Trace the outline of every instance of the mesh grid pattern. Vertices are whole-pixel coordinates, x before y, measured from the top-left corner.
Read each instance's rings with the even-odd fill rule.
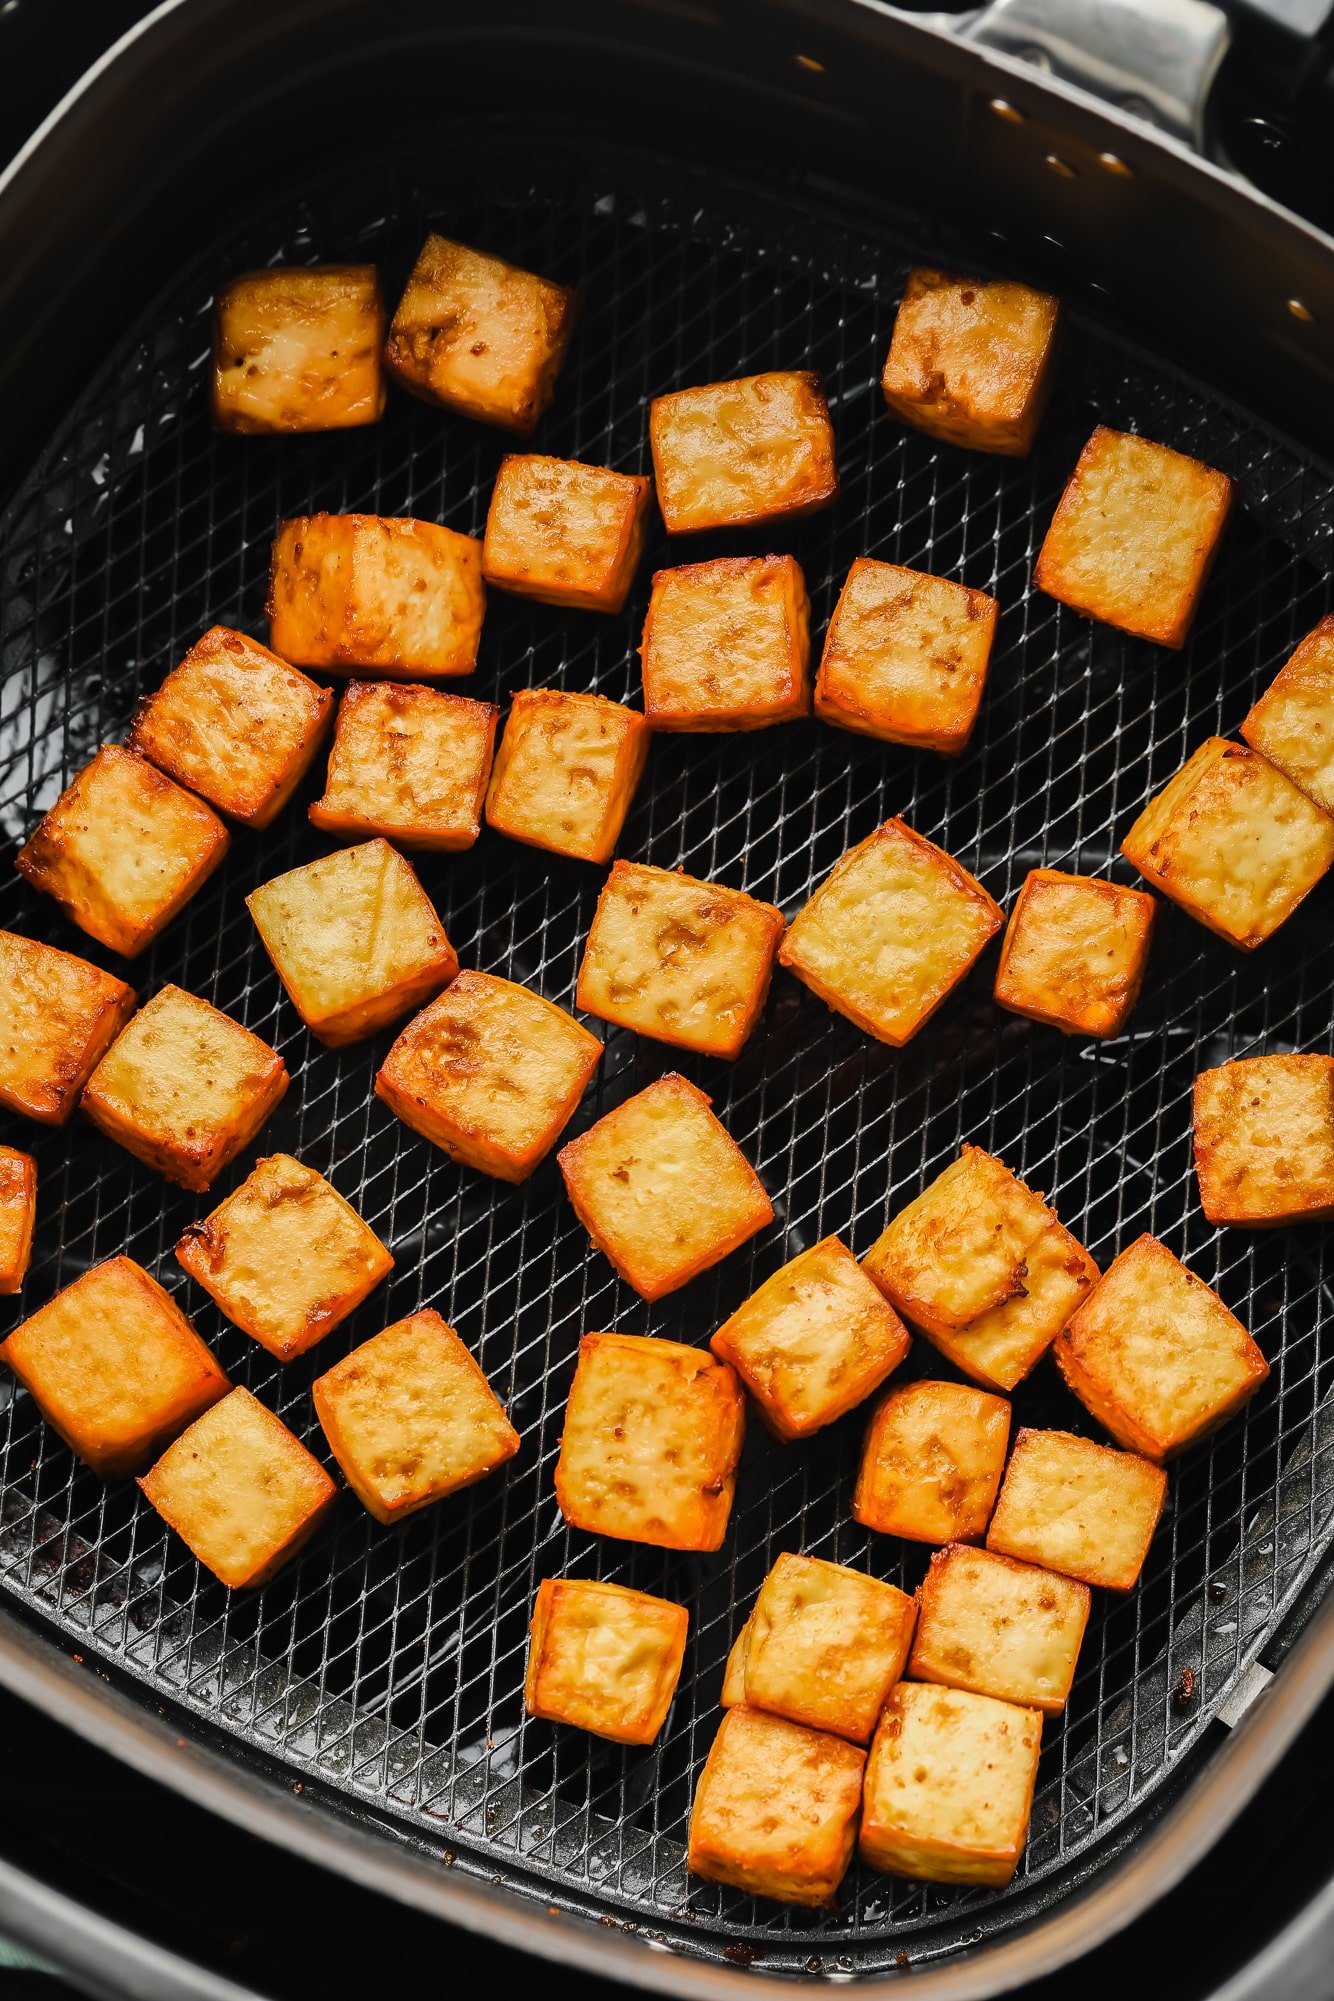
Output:
[[[1214,1233],[1200,1217],[1191,1168],[1189,1086],[1197,1069],[1235,1054],[1332,1047],[1330,890],[1321,886],[1271,944],[1247,959],[1164,905],[1143,997],[1123,1038],[1085,1045],[998,1011],[988,998],[995,951],[905,1051],[875,1045],[781,972],[756,1035],[734,1067],[666,1051],[616,1029],[571,1132],[670,1067],[700,1082],[775,1199],[774,1226],[682,1293],[648,1307],[590,1249],[550,1161],[519,1189],[463,1171],[397,1123],[370,1088],[391,1036],[330,1053],[301,1028],[252,930],[243,894],[330,845],[304,821],[315,780],[266,835],[239,834],[223,867],[131,974],[143,996],[172,978],[277,1045],[295,1080],[257,1150],[288,1149],[331,1178],[395,1252],[392,1280],[313,1354],[284,1368],[226,1323],[170,1256],[179,1232],[245,1176],[254,1148],[203,1199],[173,1190],[84,1125],[5,1135],[38,1155],[40,1214],[33,1273],[6,1326],[99,1260],[127,1250],[168,1284],[224,1363],[328,1460],[307,1393],[314,1374],[392,1318],[434,1303],[475,1351],[524,1439],[519,1459],[479,1487],[387,1532],[345,1495],[327,1529],[261,1593],[230,1597],[206,1577],[127,1482],[105,1486],[74,1462],[7,1379],[0,1387],[0,1579],[10,1595],[160,1704],[179,1705],[480,1872],[693,1951],[833,1973],[948,1952],[1012,1921],[1036,1886],[1070,1880],[1141,1816],[1316,1565],[1334,1520],[1330,1305],[1321,1232]],[[217,274],[267,262],[377,257],[392,297],[429,222],[582,288],[582,326],[536,449],[645,472],[647,400],[657,391],[776,366],[816,366],[830,391],[843,485],[835,510],[792,527],[651,545],[626,614],[612,620],[491,595],[474,694],[551,685],[638,699],[637,646],[652,568],[713,553],[791,549],[804,564],[818,636],[853,557],[866,553],[943,573],[999,596],[1002,618],[980,724],[957,763],[802,724],[740,737],[658,738],[620,852],[745,887],[793,914],[843,851],[895,811],[961,859],[1005,904],[1040,863],[1134,879],[1116,849],[1133,813],[1208,732],[1229,730],[1324,609],[1333,520],[1328,475],[1232,407],[1080,323],[1072,330],[1054,405],[1031,461],[973,457],[904,431],[884,412],[876,383],[911,246],[892,234],[622,155],[533,150],[497,133],[479,150],[369,163],[208,246],[109,359],[0,524],[0,827],[8,850],[212,620],[258,633],[274,524],[316,507],[418,514],[478,534],[504,440],[395,394],[379,427],[304,440],[216,439],[207,425],[208,304]],[[1142,1229],[1155,1231],[1242,1315],[1274,1369],[1245,1416],[1179,1466],[1140,1589],[1124,1602],[1098,1593],[1067,1718],[1047,1725],[1030,1846],[1011,1892],[949,1891],[852,1871],[836,1914],[790,1910],[686,1879],[682,1858],[690,1795],[714,1732],[725,1653],[773,1557],[802,1549],[914,1587],[927,1553],[862,1530],[849,1513],[864,1411],[797,1446],[750,1426],[729,1536],[715,1557],[652,1551],[566,1529],[551,1478],[580,1334],[610,1328],[702,1341],[765,1275],[828,1232],[860,1251],[966,1138],[996,1152],[1051,1199],[1102,1264]],[[1187,650],[1175,656],[1087,624],[1030,589],[1031,560],[1070,467],[1095,420],[1142,430],[1234,475],[1241,504]],[[570,1573],[627,1582],[688,1604],[692,1636],[673,1714],[654,1749],[628,1752],[523,1717],[526,1623],[539,1577]],[[469,855],[421,857],[419,869],[461,957],[568,1005],[601,874],[485,833]],[[0,923],[114,964],[5,868]],[[1015,1395],[1015,1422],[1092,1429],[1046,1363]],[[902,1375],[953,1373],[920,1341]],[[1189,1665],[1195,1700],[1173,1699]]]

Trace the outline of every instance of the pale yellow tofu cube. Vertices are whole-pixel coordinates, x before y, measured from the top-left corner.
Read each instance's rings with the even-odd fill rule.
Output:
[[[1334,616],[1327,616],[1304,638],[1264,695],[1255,703],[1240,727],[1240,735],[1326,812],[1334,815]]]
[[[689,1830],[687,1865],[692,1874],[758,1895],[806,1906],[832,1906],[854,1851],[866,1753],[845,1740],[742,1705],[729,1710],[719,1728],[696,1789]]]
[[[516,691],[495,763],[485,807],[487,823],[499,833],[547,851],[598,863],[610,861],[649,755],[650,730],[644,716],[602,696],[553,690]]]
[[[907,423],[936,438],[971,449],[1013,456],[1028,455],[1050,395],[1061,310],[1057,299],[1018,282],[956,275],[929,268],[911,270],[897,314],[881,386],[887,404]]]
[[[1334,1057],[1314,1054],[1264,1056],[1227,1063],[1197,1075],[1193,1090],[1194,1153],[1201,1205],[1211,1224],[1254,1227],[1334,1218]]]
[[[1004,1468],[1011,1410],[1007,1400],[972,1387],[949,1382],[918,1381],[889,1392],[877,1408],[868,1427],[852,1505],[854,1519],[879,1532],[933,1544],[981,1540],[991,1515]]]
[[[406,847],[432,851],[459,851],[472,846],[479,835],[482,806],[491,769],[498,710],[495,706],[422,686],[352,681],[340,701],[323,796],[307,809],[312,824],[336,836],[383,836]]]
[[[357,427],[379,420],[386,396],[382,370],[385,312],[377,270],[372,264],[269,268],[243,274],[222,288],[215,303],[213,343],[213,414],[218,429],[243,433],[293,433]]]
[[[1156,903],[1148,894],[1106,881],[1043,868],[1029,871],[1005,932],[994,990],[997,1003],[1013,1012],[1071,1033],[1107,1038],[1120,1034],[1138,997],[1147,963]]]
[[[868,558],[857,558],[844,582],[826,637],[815,688],[815,714],[830,724],[891,742],[957,755],[964,750],[979,712],[1000,608],[993,597],[950,580]]]
[[[13,1295],[20,1291],[29,1266],[36,1216],[36,1162],[30,1155],[6,1146],[0,1146],[0,1295]]]
[[[809,715],[809,604],[802,572],[792,555],[760,557],[722,558],[655,572],[640,651],[645,713],[653,729],[702,732],[748,731]]]
[[[632,1589],[591,1579],[542,1579],[534,1603],[525,1685],[525,1706],[529,1715],[579,1728],[617,1743],[641,1746],[653,1743],[666,1719],[683,1664],[688,1624],[686,1607]]]
[[[0,930],[0,989],[6,996],[5,1018],[0,1027],[0,1106],[47,1125],[60,1126],[71,1117],[88,1077],[135,1009],[138,996],[126,983],[80,958],[14,933]]]
[[[650,405],[649,425],[658,503],[667,531],[672,534],[753,524],[805,514],[830,504],[839,490],[833,431],[820,377],[810,371],[777,371],[660,394]]]
[[[890,1690],[903,1676],[918,1610],[912,1598],[896,1587],[861,1572],[821,1559],[784,1553],[780,1555],[762,1587],[738,1648],[733,1699],[800,1724],[868,1744]]]
[[[370,670],[395,678],[417,680],[455,677],[474,671],[485,605],[480,542],[441,525],[411,518],[322,513],[283,521],[273,544],[267,605],[272,649],[285,660],[341,675]]]
[[[987,1536],[987,1549],[1110,1590],[1128,1592],[1137,1582],[1164,1505],[1167,1481],[1163,1468],[1137,1455],[1115,1450],[1066,1432],[1023,1429],[1018,1434]]]
[[[918,1593],[918,1620],[908,1667],[910,1678],[973,1691],[1056,1715],[1068,1700],[1092,1597],[1085,1583],[990,1551],[957,1544],[935,1552]]]
[[[642,553],[652,482],[645,477],[540,455],[511,455],[502,462],[491,496],[483,546],[483,572],[488,584],[549,604],[614,613],[623,609]]]

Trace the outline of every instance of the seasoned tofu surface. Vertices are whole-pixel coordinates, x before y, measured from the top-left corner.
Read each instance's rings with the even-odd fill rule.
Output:
[[[273,268],[241,274],[222,289],[215,302],[213,348],[213,406],[215,423],[220,430],[245,433],[284,433],[340,429],[374,423],[383,413],[385,392],[381,365],[386,313],[374,265],[324,265],[311,267]]]
[[[496,706],[411,684],[350,681],[340,703],[323,796],[309,807],[310,822],[326,832],[351,837],[384,836],[406,847],[440,851],[461,851],[476,842],[491,764],[498,713]]]
[[[0,1106],[47,1125],[62,1125],[71,1117],[87,1078],[135,1009],[137,995],[125,982],[73,955],[14,933],[0,930],[0,988],[7,1000],[0,1028]]]
[[[1194,1150],[1201,1205],[1209,1221],[1217,1225],[1261,1226],[1334,1218],[1334,1057],[1312,1054],[1264,1056],[1227,1063],[1197,1075],[1193,1089]]]
[[[487,823],[499,833],[548,851],[602,864],[610,860],[646,764],[651,738],[645,717],[602,696],[550,690],[515,692],[493,771],[485,808]]]
[[[577,1727],[621,1744],[652,1744],[665,1722],[684,1658],[689,1614],[684,1606],[622,1586],[589,1580],[546,1578],[539,1585],[533,1613],[525,1686],[525,1705],[529,1715]]]
[[[889,1392],[877,1407],[867,1429],[852,1505],[854,1519],[880,1532],[923,1542],[979,1541],[985,1533],[1003,1473],[1011,1410],[1005,1398],[952,1382],[919,1381]]]
[[[932,1344],[975,1382],[1008,1394],[1031,1372],[1096,1283],[1100,1273],[1092,1257],[1050,1211],[1041,1231],[1024,1252],[1025,1271],[1021,1291],[957,1329],[936,1324],[927,1332]]]
[[[810,606],[801,569],[790,554],[718,559],[656,572],[640,650],[646,716],[655,729],[708,732],[752,730],[807,715],[812,707],[808,679]]]
[[[843,1740],[740,1705],[727,1711],[696,1787],[689,1832],[687,1865],[691,1873],[766,1897],[816,1907],[832,1905],[855,1848],[865,1751]]]
[[[1021,457],[1029,452],[1050,395],[1060,315],[1059,301],[1019,282],[961,276],[925,267],[911,270],[898,311],[881,385],[887,404],[908,423],[934,437],[975,450]]]
[[[1069,1033],[1105,1037],[1120,1034],[1138,997],[1147,962],[1156,905],[1150,895],[1107,881],[1038,868],[1029,873],[1009,919],[993,992],[998,1005]]]
[[[808,371],[780,371],[681,390],[656,397],[650,405],[649,426],[658,504],[666,527],[671,534],[752,524],[813,511],[832,502],[838,490],[833,431],[819,376]]]
[[[1022,1429],[1018,1435],[987,1535],[987,1549],[1111,1590],[1126,1592],[1136,1584],[1164,1505],[1167,1481],[1161,1467],[1139,1456],[1114,1450],[1068,1432]]]
[[[1240,735],[1325,812],[1334,814],[1334,616],[1327,616],[1306,636],[1266,692],[1257,701],[1240,726]]]
[[[1082,1582],[985,1550],[958,1544],[935,1552],[918,1594],[918,1620],[907,1672],[912,1678],[970,1690],[1051,1713],[1060,1713],[1069,1695],[1091,1603],[1089,1588]]]
[[[867,558],[856,559],[844,583],[826,636],[815,689],[815,713],[827,723],[886,740],[957,756],[964,749],[976,719],[984,689],[999,609],[996,599],[950,580]]]
[[[272,650],[294,664],[342,674],[370,670],[406,680],[449,678],[474,671],[485,605],[480,542],[446,527],[417,519],[324,513],[283,521],[272,546],[267,609]]]
[[[32,1156],[7,1146],[0,1146],[0,1295],[13,1295],[20,1291],[29,1266],[36,1216],[36,1163]]]
[[[958,1158],[894,1218],[863,1261],[866,1270],[902,1313],[925,1330],[965,1328],[982,1314],[1022,1295],[1027,1274],[1026,1253],[1043,1232],[1051,1214],[1040,1195],[1029,1189],[1000,1160],[967,1143]]]
[[[747,1625],[741,1664],[742,1693],[736,1698],[750,1705],[864,1744],[869,1741],[888,1693],[904,1672],[916,1618],[915,1602],[897,1587],[847,1567],[816,1558],[783,1553],[767,1576]]]
[[[483,572],[488,584],[547,603],[614,613],[624,606],[642,551],[652,482],[645,477],[539,455],[512,455],[503,461],[492,492],[483,546]]]

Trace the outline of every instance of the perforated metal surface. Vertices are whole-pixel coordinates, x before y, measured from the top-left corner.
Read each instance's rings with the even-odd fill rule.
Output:
[[[40,1216],[33,1270],[5,1328],[95,1262],[125,1249],[164,1279],[230,1370],[324,1455],[307,1390],[315,1373],[388,1320],[428,1301],[459,1327],[509,1407],[524,1447],[502,1474],[391,1532],[344,1496],[328,1529],[262,1593],[228,1598],[124,1483],[102,1486],[39,1424],[29,1398],[0,1388],[0,1579],[13,1600],[136,1683],[149,1703],[186,1708],[477,1870],[692,1951],[814,1971],[868,1970],[957,1948],[1013,1920],[1035,1886],[1072,1881],[1144,1812],[1308,1576],[1334,1523],[1330,1305],[1321,1230],[1216,1234],[1201,1219],[1191,1169],[1188,1096],[1196,1070],[1233,1054],[1334,1047],[1329,888],[1322,885],[1271,945],[1245,959],[1166,906],[1131,1031],[1110,1044],[1071,1043],[990,1003],[994,954],[904,1052],[879,1047],[779,973],[760,1028],[735,1067],[680,1057],[617,1030],[572,1131],[673,1066],[699,1081],[774,1196],[775,1225],[686,1291],[648,1308],[592,1252],[549,1163],[517,1190],[461,1170],[395,1121],[370,1088],[389,1038],[335,1053],[313,1044],[286,1001],[243,908],[250,887],[329,846],[305,824],[307,792],[265,836],[238,835],[225,866],[131,975],[143,995],[174,978],[277,1044],[295,1081],[257,1150],[290,1149],[333,1179],[395,1251],[392,1281],[312,1355],[284,1369],[226,1323],[170,1257],[182,1227],[212,1204],[171,1188],[87,1128],[5,1132],[38,1155]],[[371,164],[202,249],[87,391],[0,528],[0,809],[6,858],[100,740],[122,736],[136,702],[214,619],[260,633],[269,540],[281,516],[320,507],[415,513],[478,534],[504,440],[396,395],[376,429],[283,441],[214,439],[206,414],[208,296],[220,273],[280,259],[376,257],[393,294],[429,221],[582,288],[582,327],[538,448],[645,471],[647,401],[656,391],[774,366],[817,366],[830,389],[844,487],[835,510],[789,529],[652,545],[627,612],[614,620],[491,596],[474,694],[547,684],[638,698],[637,645],[652,568],[701,554],[791,548],[804,563],[818,636],[852,558],[865,552],[956,576],[1001,598],[1000,638],[976,738],[956,764],[806,724],[748,736],[657,740],[621,852],[746,887],[793,913],[843,850],[894,811],[963,860],[1004,903],[1036,863],[1131,876],[1116,847],[1139,804],[1209,731],[1229,730],[1328,602],[1330,475],[1205,391],[1078,323],[1037,453],[1017,464],[936,447],[887,416],[875,385],[911,243],[858,222],[625,157],[529,148],[503,132],[463,149]],[[729,1537],[717,1556],[672,1556],[566,1530],[551,1479],[579,1335],[608,1327],[702,1341],[761,1278],[828,1231],[861,1250],[966,1138],[995,1151],[1042,1190],[1102,1263],[1144,1228],[1161,1235],[1247,1321],[1274,1368],[1248,1413],[1173,1471],[1169,1511],[1136,1594],[1096,1602],[1067,1719],[1047,1726],[1031,1842],[1014,1889],[1000,1894],[922,1888],[854,1870],[836,1915],[794,1911],[686,1880],[681,1859],[691,1792],[714,1731],[724,1655],[773,1556],[797,1548],[915,1585],[926,1553],[858,1528],[848,1511],[864,1412],[795,1447],[751,1425]],[[1097,419],[1194,451],[1239,480],[1241,505],[1187,651],[1174,656],[1086,624],[1030,589],[1031,559],[1077,451]],[[658,1746],[626,1752],[522,1716],[526,1623],[538,1578],[567,1572],[628,1582],[689,1604],[692,1636],[679,1694]],[[463,959],[568,1003],[601,875],[485,834],[470,855],[423,858],[420,872]],[[0,923],[111,963],[4,867]],[[1045,1363],[1015,1397],[1016,1421],[1092,1428]],[[952,1373],[920,1342],[904,1375]],[[214,1201],[245,1175],[254,1149],[215,1188]]]

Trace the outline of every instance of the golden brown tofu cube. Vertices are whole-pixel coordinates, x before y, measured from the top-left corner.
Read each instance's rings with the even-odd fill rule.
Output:
[[[989,1521],[1003,1472],[1011,1411],[1007,1400],[965,1385],[923,1380],[890,1392],[876,1409],[868,1426],[852,1506],[854,1519],[880,1532],[929,1543],[980,1541]]]
[[[76,1455],[104,1477],[128,1473],[147,1463],[169,1440],[229,1391],[229,1381],[169,1294],[133,1260],[120,1255],[87,1271],[13,1331],[0,1348],[0,1356],[25,1386],[43,1416]]]
[[[0,931],[0,989],[6,996],[5,1019],[0,1028],[0,1106],[48,1125],[60,1126],[70,1118],[89,1075],[136,1008],[137,995],[126,983],[77,957],[14,933]]]
[[[826,637],[815,689],[815,714],[833,725],[892,742],[958,755],[965,749],[981,703],[999,610],[996,599],[950,580],[867,558],[856,559],[842,588]]]
[[[1334,1218],[1334,1059],[1319,1054],[1267,1056],[1230,1062],[1199,1074],[1194,1081],[1194,1149],[1201,1204],[1211,1224],[1255,1227]]]
[[[853,1855],[866,1752],[842,1739],[741,1704],[728,1711],[718,1731],[696,1789],[689,1830],[687,1866],[693,1874],[758,1895],[807,1906],[831,1906]]]
[[[626,1587],[588,1580],[547,1578],[540,1582],[534,1607],[525,1684],[525,1706],[530,1715],[573,1726],[620,1744],[647,1745],[655,1740],[666,1719],[683,1664],[688,1622],[686,1607]]]
[[[709,1097],[680,1075],[671,1072],[615,1108],[563,1148],[558,1158],[568,1195],[589,1236],[621,1276],[646,1299],[655,1300],[675,1290],[722,1259],[772,1220],[773,1208],[757,1175],[711,1110]]]
[[[272,650],[295,664],[343,674],[367,670],[406,680],[450,678],[474,671],[485,607],[480,542],[443,526],[410,518],[324,513],[283,521],[273,545],[267,606]]]
[[[456,852],[472,846],[479,835],[482,806],[490,773],[498,712],[495,706],[421,686],[352,681],[339,706],[324,795],[307,809],[312,824],[337,836],[383,836],[413,849]]]
[[[501,464],[489,507],[483,546],[483,572],[488,584],[549,604],[613,613],[623,609],[641,556],[652,483],[648,478],[540,455],[510,455]]]
[[[754,524],[809,513],[831,503],[839,489],[833,430],[819,375],[805,371],[778,371],[686,389],[656,397],[650,405],[650,436],[658,503],[665,526],[671,534]]]
[[[1241,736],[1323,810],[1334,815],[1334,616],[1327,616],[1305,637],[1264,695],[1257,701],[1239,728]]]
[[[655,729],[702,732],[748,731],[809,715],[811,704],[808,676],[810,608],[802,573],[793,556],[772,556],[723,558],[655,572],[640,652],[646,717]]]
[[[566,1409],[555,1483],[561,1513],[573,1526],[598,1534],[675,1549],[716,1550],[722,1543],[731,1509],[745,1425],[744,1397],[735,1372],[698,1349],[667,1340],[608,1333],[584,1335]]]
[[[912,1679],[940,1683],[1058,1715],[1068,1699],[1092,1598],[1085,1583],[985,1550],[957,1544],[935,1552],[918,1594],[919,1613],[908,1670]]]
[[[168,983],[135,1016],[94,1070],[81,1100],[83,1110],[101,1131],[174,1183],[199,1193],[208,1189],[219,1174],[253,1140],[286,1091],[290,1079],[282,1058],[264,1041],[207,1002]]]
[[[1111,1590],[1127,1592],[1136,1584],[1164,1504],[1167,1478],[1161,1467],[1137,1455],[1120,1452],[1066,1432],[1022,1429],[1018,1435],[987,1536],[987,1549]]]
[[[912,1879],[1003,1887],[1013,1875],[1026,1841],[1041,1740],[1042,1713],[981,1695],[928,1684],[905,1682],[891,1693],[867,1763],[860,1842],[860,1857],[873,1868]]]
[[[15,866],[35,888],[51,896],[80,928],[103,944],[129,958],[139,955],[177,914],[223,859],[230,842],[227,830],[211,810],[144,759],[117,745],[103,746],[56,802],[18,853]]]
[[[738,1667],[743,1690],[735,1699],[803,1725],[868,1744],[890,1689],[902,1678],[918,1613],[913,1599],[896,1587],[868,1575],[825,1560],[785,1553],[779,1556],[762,1587],[744,1632]]]
[[[847,852],[789,926],[778,959],[825,1002],[874,1037],[898,1048],[908,1042],[963,978],[1005,919],[999,906],[966,869],[895,817]]]
[[[551,852],[600,863],[610,861],[648,757],[650,732],[644,716],[602,696],[548,690],[516,691],[496,759],[485,807],[487,823],[501,834]]]
[[[396,310],[384,350],[390,372],[412,393],[478,420],[529,436],[551,399],[573,330],[576,296],[573,289],[546,280],[495,257],[434,234],[424,244]]]
[[[340,429],[374,423],[382,415],[386,394],[382,371],[385,311],[376,267],[369,265],[328,265],[302,268],[270,268],[241,275],[222,289],[215,303],[213,346],[213,413],[218,429],[241,433],[288,433]]]
[[[238,1386],[184,1431],[137,1483],[151,1504],[206,1568],[228,1589],[253,1588],[272,1578],[311,1536],[333,1504],[337,1489],[327,1473],[282,1421],[245,1389]]]
[[[792,1259],[763,1283],[713,1335],[710,1346],[716,1357],[731,1364],[758,1403],[769,1429],[783,1441],[805,1437],[846,1413],[877,1389],[906,1356],[911,1341],[897,1315],[849,1250],[832,1235]]]
[[[1121,852],[1150,882],[1208,928],[1243,950],[1255,949],[1283,923],[1334,862],[1334,821],[1260,754],[1223,738],[1210,738],[1144,809],[1123,841]]]
[[[551,1149],[576,1108],[602,1052],[602,1044],[562,1009],[523,986],[467,969],[396,1039],[376,1080],[376,1092],[403,1121],[460,1163],[512,1183],[526,1179]]]
[[[1120,1254],[1054,1345],[1053,1354],[1068,1387],[1122,1446],[1161,1462],[1221,1425],[1255,1393],[1268,1376],[1268,1365],[1253,1338],[1212,1289],[1187,1269],[1162,1243],[1145,1233]]]
[[[374,839],[299,867],[260,886],[245,899],[265,947],[298,1014],[321,1043],[334,1048],[367,1037],[413,1009],[450,982],[459,963],[438,916],[409,862],[384,840]]]
[[[911,270],[897,314],[881,385],[887,403],[903,420],[931,436],[975,450],[1013,456],[1028,455],[1050,395],[1061,309],[1058,300],[1016,281],[988,280],[920,268]]]
[[[1086,616],[1174,649],[1185,643],[1230,510],[1233,484],[1224,474],[1148,439],[1098,426],[1085,447],[1061,499],[1038,558],[1033,579],[1040,589]]]
[[[20,1291],[30,1260],[36,1213],[36,1163],[29,1154],[0,1145],[0,1295],[13,1295]]]
[[[289,1155],[277,1154],[260,1161],[243,1184],[203,1221],[189,1226],[175,1248],[178,1262],[209,1293],[228,1318],[283,1362],[306,1352],[352,1312],[392,1269],[394,1260],[384,1245],[328,1181]]]
[[[1065,1033],[1108,1037],[1120,1034],[1138,997],[1148,957],[1155,907],[1150,895],[1110,882],[1042,868],[1029,872],[1007,925],[993,993],[997,1003],[1013,1012],[1058,1027]]]
[[[339,1361],[312,1385],[312,1400],[329,1445],[350,1485],[376,1520],[389,1525],[485,1477],[516,1454],[521,1440],[472,1355],[457,1334],[434,1309],[424,1308],[383,1330]]]

